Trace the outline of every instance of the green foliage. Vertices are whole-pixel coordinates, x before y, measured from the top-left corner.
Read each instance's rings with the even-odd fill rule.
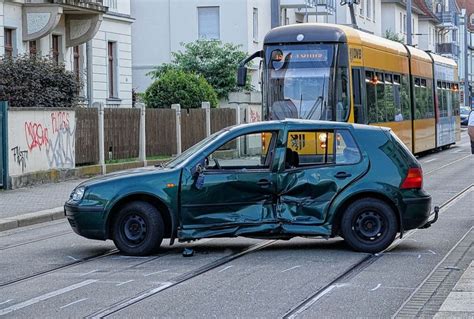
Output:
[[[395,33],[390,30],[386,30],[385,33],[384,37],[387,39],[398,42],[403,44],[405,41],[404,37],[400,36],[399,35]]]
[[[215,90],[219,98],[226,98],[230,92],[238,91],[236,79],[237,68],[240,61],[247,57],[246,53],[240,50],[240,46],[229,44],[224,44],[219,41],[209,41],[199,40],[195,42],[184,44],[185,51],[172,52],[173,60],[171,64],[164,64],[158,67],[153,71],[149,73],[155,80],[159,78],[170,69],[178,69],[187,72],[199,74],[203,76]],[[249,84],[247,88],[251,88]]]
[[[201,102],[206,101],[210,102],[211,107],[216,107],[218,103],[217,95],[211,85],[207,82],[205,78],[200,75],[189,73],[183,71],[170,68],[162,73],[158,79],[147,89],[143,97],[147,107],[156,108],[169,108],[173,104],[179,103],[182,108],[201,108]]]
[[[66,71],[63,64],[57,64],[47,57],[23,55],[13,59],[4,57],[0,61],[0,86],[3,86],[3,90],[0,90],[0,100],[8,100],[11,107],[73,107],[77,101],[81,85],[73,72]]]

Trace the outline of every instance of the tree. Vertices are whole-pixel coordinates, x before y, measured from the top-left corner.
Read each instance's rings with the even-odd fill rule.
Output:
[[[73,107],[77,101],[81,84],[74,73],[66,70],[63,64],[57,64],[47,57],[23,55],[15,58],[3,57],[0,61],[0,86],[3,86],[4,90],[0,91],[0,100],[8,100],[11,107]]]
[[[384,37],[387,39],[398,42],[403,44],[405,41],[404,37],[400,36],[397,34],[388,29],[388,30],[385,31],[385,33]]]
[[[160,78],[164,72],[170,69],[177,69],[202,75],[215,90],[219,98],[226,98],[230,92],[240,90],[237,86],[236,79],[237,68],[240,61],[247,57],[246,53],[240,50],[240,46],[229,44],[224,44],[220,41],[212,41],[199,40],[186,44],[181,44],[186,48],[184,52],[180,51],[172,53],[173,59],[172,63],[162,65],[158,67],[153,71],[149,73],[154,79]]]
[[[147,107],[156,108],[169,108],[173,104],[179,103],[184,108],[200,108],[203,101],[210,102],[212,108],[218,105],[218,100],[216,92],[203,76],[170,68],[160,74],[160,77],[154,81],[146,91],[143,97]]]

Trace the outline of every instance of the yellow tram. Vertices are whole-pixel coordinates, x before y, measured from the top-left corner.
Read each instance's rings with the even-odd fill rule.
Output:
[[[265,37],[263,49],[244,60],[239,69],[239,84],[245,84],[246,71],[245,64],[256,57],[263,58],[262,81],[264,119],[268,120],[290,118],[339,121],[378,125],[390,127],[414,154],[436,149],[448,147],[460,139],[460,105],[457,65],[453,60],[345,26],[328,24],[298,24],[273,29]],[[324,147],[325,143],[303,133],[297,135],[289,147],[301,154],[306,153],[303,144],[312,149]]]

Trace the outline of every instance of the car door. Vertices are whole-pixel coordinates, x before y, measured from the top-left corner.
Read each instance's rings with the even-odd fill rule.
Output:
[[[279,221],[301,224],[322,224],[326,219],[329,206],[334,197],[349,184],[367,172],[369,165],[368,157],[363,156],[349,130],[322,129],[309,131],[290,130],[287,135],[287,148],[284,168],[279,171],[277,188],[278,194],[277,216]]]
[[[269,132],[258,131],[236,137],[225,141],[214,151],[203,159],[204,166],[200,174],[187,171],[183,172],[180,201],[180,207],[181,237],[205,237],[221,235],[232,235],[241,226],[251,226],[275,220],[276,188],[276,170],[272,166],[275,142],[277,137],[277,132]],[[197,229],[213,229],[203,235]]]

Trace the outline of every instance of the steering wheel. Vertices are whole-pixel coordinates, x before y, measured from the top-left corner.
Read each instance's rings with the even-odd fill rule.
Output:
[[[218,160],[216,159],[218,158],[213,158],[213,159],[215,163],[215,164],[214,168],[217,169],[221,169],[221,166]]]

